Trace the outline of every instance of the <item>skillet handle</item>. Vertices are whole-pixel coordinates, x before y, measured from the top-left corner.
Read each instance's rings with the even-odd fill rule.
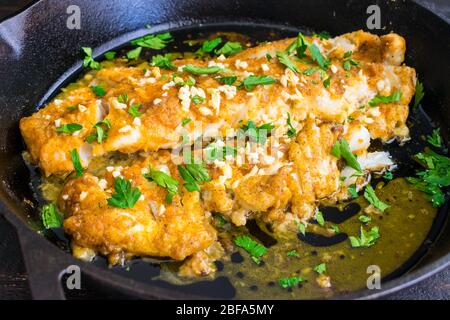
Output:
[[[29,285],[33,299],[38,300],[65,300],[66,298],[62,287],[61,280],[67,266],[62,258],[49,254],[49,249],[45,247],[52,245],[49,243],[43,243],[34,239],[28,234],[30,230],[23,230],[23,232],[18,232],[20,244],[21,244],[22,252],[29,279]]]

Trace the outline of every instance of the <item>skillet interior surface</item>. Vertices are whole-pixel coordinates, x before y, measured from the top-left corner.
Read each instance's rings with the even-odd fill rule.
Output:
[[[72,53],[77,52],[81,44],[63,42],[53,63],[48,64],[49,58],[56,50],[51,46],[44,46],[44,61],[37,56],[36,48],[31,45],[34,59],[30,61],[29,52],[18,53],[7,33],[9,23],[15,23],[13,19],[3,24],[0,30],[3,40],[1,50],[5,50],[7,59],[2,58],[1,81],[8,84],[2,88],[1,103],[5,106],[0,123],[7,133],[2,136],[1,170],[3,186],[2,197],[6,206],[13,209],[25,223],[32,224],[37,219],[36,209],[41,203],[39,196],[34,192],[37,179],[22,161],[20,154],[23,149],[16,123],[23,115],[28,115],[47,101],[62,87],[75,79],[80,73],[79,62],[67,71],[68,67],[77,57]],[[416,67],[425,85],[427,94],[423,106],[431,118],[427,117],[420,108],[411,114],[412,132],[418,142],[414,144],[406,151],[396,152],[396,147],[391,148],[395,157],[402,163],[413,154],[424,149],[420,137],[431,132],[433,125],[441,125],[444,137],[448,134],[447,121],[449,114],[443,111],[445,105],[449,106],[448,85],[441,77],[448,66],[435,65],[437,59],[447,56],[450,51],[448,44],[435,41],[429,30],[410,30],[400,23],[397,16],[392,14],[388,30],[393,30],[406,37],[408,47],[406,64]],[[250,35],[255,40],[264,40],[295,35],[297,31],[305,32],[327,30],[333,35],[363,27],[364,23],[351,28],[335,10],[334,21],[341,21],[346,28],[334,26],[322,21],[312,21],[303,14],[301,19],[297,17],[284,17],[289,25],[272,20],[262,23],[250,15],[233,23],[225,22],[232,20],[223,17],[207,18],[210,23],[199,26],[200,21],[185,19],[190,15],[183,13],[183,23],[178,26],[167,24],[154,26],[154,31],[171,30],[176,37],[185,38],[185,34],[198,32],[199,28],[207,32],[218,30],[230,30]],[[151,284],[168,290],[151,290],[151,286],[136,287],[134,281],[118,280],[123,277],[130,278],[141,284],[150,283],[148,275],[159,271],[147,263],[136,262],[137,268],[131,268],[132,272],[125,272],[121,269],[108,270],[102,259],[97,259],[97,266],[85,266],[86,271],[93,277],[112,284],[117,281],[117,286],[135,286],[135,292],[144,296],[158,296],[158,292],[174,297],[192,297],[233,298],[234,291],[225,278],[219,277],[214,284],[202,283],[185,287],[177,287],[160,282]],[[426,241],[411,259],[388,277],[384,281],[397,278],[408,271],[425,255],[443,227],[447,216],[447,205],[441,209]],[[94,46],[104,43],[96,52],[101,53],[116,47],[136,36],[148,32],[144,28],[126,35],[126,31],[140,28],[145,24],[137,25],[130,24],[123,29],[116,30],[101,40],[91,38],[90,33],[85,40]],[[427,259],[439,258],[449,252],[448,240],[443,236]],[[429,27],[449,36],[450,32],[443,22],[431,15],[437,25]],[[306,2],[296,4],[300,13],[308,9],[312,16],[319,9]],[[351,1],[341,1],[341,5],[357,12],[364,12],[364,5],[359,6]],[[50,234],[50,238],[60,246],[65,247],[64,238],[57,234]],[[239,3],[239,14],[247,13],[253,2],[244,4]],[[177,16],[174,12],[174,16],[167,20],[160,17],[154,22],[176,21]],[[407,166],[401,166],[402,174],[410,174],[411,168]],[[27,11],[33,12],[47,1],[42,1]],[[22,202],[24,198],[33,200],[34,208]],[[404,15],[408,13],[405,8],[400,9],[393,7],[389,12],[397,10]],[[259,18],[268,18],[266,10],[261,8]],[[11,74],[3,72],[9,58]],[[420,11],[420,6],[408,3],[408,8]],[[93,275],[98,267],[104,269],[101,276]],[[26,69],[36,63],[38,73]],[[283,2],[277,5],[288,7],[293,3]],[[45,81],[41,72],[49,68]],[[326,1],[319,1],[318,6],[331,4]],[[16,67],[23,72],[18,75],[13,73]],[[89,31],[95,30],[95,25],[88,24]],[[111,272],[115,272],[117,276],[112,276],[106,281]],[[20,77],[26,77],[26,81],[20,83]],[[200,3],[192,2],[191,5],[199,7]],[[137,0],[138,6],[147,6]],[[25,48],[31,42],[23,41]],[[387,33],[386,29],[377,33]],[[20,61],[25,64],[15,65]],[[70,51],[73,45],[75,51]],[[88,5],[81,1],[81,5]]]

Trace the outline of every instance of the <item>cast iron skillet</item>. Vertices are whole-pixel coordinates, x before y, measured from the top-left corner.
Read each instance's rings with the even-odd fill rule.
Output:
[[[441,126],[444,137],[448,137],[450,118],[450,82],[448,78],[450,67],[448,60],[450,53],[450,26],[440,18],[412,1],[338,0],[207,0],[135,0],[131,1],[117,0],[43,0],[35,3],[19,14],[0,23],[0,211],[17,229],[28,273],[33,297],[39,299],[63,299],[64,295],[60,283],[61,275],[68,266],[74,264],[81,266],[84,277],[91,280],[104,290],[114,290],[130,297],[172,299],[201,298],[231,298],[233,295],[213,296],[206,286],[192,290],[180,290],[176,287],[145,283],[128,278],[101,267],[76,260],[40,235],[29,224],[37,209],[22,201],[34,197],[30,185],[30,173],[20,156],[24,148],[18,127],[18,119],[32,113],[46,101],[56,89],[67,83],[81,66],[79,51],[81,46],[94,47],[96,56],[130,40],[150,32],[143,27],[150,23],[153,32],[200,26],[231,27],[235,30],[254,28],[270,28],[284,32],[299,30],[327,31],[334,35],[366,28],[366,10],[369,5],[376,4],[381,8],[383,30],[370,30],[375,33],[384,34],[392,30],[406,37],[408,47],[406,63],[416,68],[426,87],[426,96],[423,102],[424,108],[434,123]],[[333,298],[377,298],[413,284],[450,265],[450,226],[445,223],[446,213],[433,237],[425,242],[421,248],[423,258],[412,270],[385,281],[380,291],[361,291]],[[79,6],[81,13],[81,30],[71,30],[66,27],[67,7],[73,4]],[[432,243],[440,230],[442,235]]]

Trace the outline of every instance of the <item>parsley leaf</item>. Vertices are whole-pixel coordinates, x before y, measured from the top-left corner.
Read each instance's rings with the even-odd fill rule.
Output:
[[[104,88],[98,85],[99,86],[91,86],[91,89],[96,96],[102,97],[106,95],[106,92]]]
[[[220,77],[214,78],[219,82],[228,85],[232,85],[236,82],[237,78],[236,76],[223,76],[225,77]]]
[[[124,103],[124,104],[128,103],[129,99],[129,98],[128,94],[124,93],[126,94],[122,94],[118,96],[117,101],[120,103]]]
[[[304,75],[309,75],[307,76],[311,75],[317,71],[319,69],[316,67],[311,67],[309,68],[304,71],[303,72]]]
[[[82,176],[83,172],[83,168],[81,164],[78,152],[76,148],[75,148],[71,150],[70,154],[74,168],[78,177]]]
[[[415,94],[414,99],[413,108],[415,108],[419,105],[425,94],[424,90],[423,83],[420,82],[418,78],[416,79]]]
[[[293,249],[293,250],[288,251],[286,255],[289,257],[299,257],[299,252],[298,254],[297,250]]]
[[[137,187],[131,188],[131,181],[127,180],[122,177],[117,177],[114,182],[115,193],[110,197],[112,198],[107,199],[107,203],[112,206],[119,208],[133,208],[139,199],[142,194]]]
[[[362,215],[358,217],[358,220],[362,222],[363,223],[367,223],[371,221],[371,217],[370,217],[366,215]]]
[[[205,67],[198,67],[191,64],[187,64],[189,65],[184,66],[183,70],[186,72],[189,72],[196,75],[207,74],[214,74],[223,71],[223,69],[222,68],[217,66]]]
[[[314,267],[314,271],[318,273],[319,274],[324,274],[322,273],[326,272],[326,264],[324,263],[322,263]]]
[[[212,143],[205,148],[205,152],[206,160],[208,161],[212,161],[216,160],[223,161],[226,159],[227,158],[225,157],[230,155],[234,157],[237,155],[237,149],[234,147],[224,146],[220,147],[215,144],[216,143]]]
[[[229,41],[225,43],[223,47],[215,51],[216,54],[221,55],[219,54],[223,54],[226,56],[234,55],[235,54],[243,50],[243,49],[240,43],[238,42],[231,42]]]
[[[296,51],[297,57],[301,58],[305,56],[305,52],[308,47],[309,43],[305,40],[304,36],[300,33],[299,33],[296,39],[287,47],[286,52],[289,55]]]
[[[185,165],[185,167],[178,165],[178,170],[180,174],[185,182],[184,186],[187,190],[191,192],[196,191],[201,191],[197,183],[207,182],[211,180],[211,179],[207,170],[203,164],[190,163]]]
[[[142,47],[147,48],[158,50],[165,48],[167,45],[172,39],[172,37],[170,33],[164,33],[162,34],[156,34],[158,35],[151,34],[131,41],[131,44],[134,45]]]
[[[389,103],[394,103],[399,101],[402,95],[403,94],[399,91],[397,91],[388,96],[384,96],[377,94],[368,104],[372,107],[374,107],[382,103],[386,104]]]
[[[421,171],[416,174],[417,178],[410,177],[406,179],[417,189],[428,194],[433,206],[438,207],[444,204],[445,199],[441,188],[450,186],[450,158],[438,154],[428,149],[426,152],[420,153],[415,156],[416,158],[426,169],[425,171]]]
[[[140,108],[142,104],[140,103],[136,103],[132,105],[131,105],[128,110],[128,113],[134,117],[138,117],[143,114],[140,111],[139,113],[139,108]]]
[[[199,104],[204,102],[205,100],[206,99],[198,95],[196,95],[192,97],[192,102],[196,103],[194,104]]]
[[[57,209],[56,205],[52,203],[43,206],[41,212],[41,217],[43,224],[46,229],[57,228],[62,227],[63,225],[63,216]]]
[[[308,46],[311,56],[312,60],[316,62],[320,67],[320,68],[324,69],[328,68],[329,64],[330,64],[330,60],[329,60],[323,56],[319,48],[314,43]]]
[[[95,130],[86,138],[86,142],[91,143],[93,143],[96,139],[99,144],[100,144],[107,138],[108,132],[111,127],[111,126],[110,122],[106,119],[103,120],[95,124],[93,127]]]
[[[433,135],[427,135],[427,142],[434,146],[439,148],[442,147],[442,139],[440,133],[440,128],[436,128],[438,129],[433,129],[432,134]]]
[[[368,202],[375,206],[377,208],[382,212],[384,212],[390,206],[380,200],[377,196],[374,189],[369,185],[368,185],[365,187],[364,196]]]
[[[56,128],[56,132],[60,133],[64,133],[71,134],[82,129],[83,127],[82,125],[75,123],[70,123],[68,124],[64,124]]]
[[[341,140],[337,140],[333,147],[332,152],[332,154],[338,158],[343,158],[346,162],[346,164],[359,172],[362,172],[362,169],[356,157],[351,151],[347,141],[344,139],[339,139]]]
[[[173,178],[169,175],[161,171],[156,170],[152,168],[149,168],[149,172],[145,174],[144,175],[144,176],[147,180],[155,182],[157,185],[167,190],[167,194],[165,200],[168,203],[172,203],[173,196],[177,193],[178,193],[178,188],[179,182]]]
[[[181,125],[183,126],[183,127],[191,121],[191,119],[189,118],[184,118],[182,121]]]
[[[349,239],[352,247],[356,248],[359,247],[369,247],[375,244],[377,239],[380,237],[379,230],[380,229],[376,226],[372,227],[368,232],[364,230],[364,229],[361,225],[360,230],[360,237],[358,237],[350,236]]]
[[[219,37],[211,40],[207,40],[203,43],[201,48],[195,53],[202,57],[205,53],[209,53],[213,51],[217,46],[219,46],[222,41],[223,40]]]
[[[276,53],[276,57],[277,57],[280,63],[284,65],[291,70],[297,73],[301,72],[300,71],[296,64],[291,60],[286,52],[282,52],[278,51]]]
[[[160,67],[164,69],[174,69],[176,68],[174,64],[173,66],[172,60],[172,56],[169,52],[168,54],[162,55],[156,55],[152,57],[152,65],[155,66]]]
[[[249,76],[243,80],[242,84],[248,92],[253,90],[255,86],[260,85],[268,85],[276,83],[277,81],[271,77],[264,75],[260,76],[251,75]]]
[[[316,211],[315,215],[314,217],[316,221],[317,221],[319,225],[323,227],[325,225],[325,221],[323,217],[323,215],[321,211]]]
[[[117,53],[113,51],[109,51],[104,54],[104,55],[107,60],[113,60],[117,54]]]
[[[304,278],[298,276],[295,276],[291,277],[283,278],[278,281],[280,286],[283,288],[289,288],[293,287],[297,285],[301,282],[304,281]]]
[[[298,228],[300,233],[304,236],[305,236],[306,230],[306,226],[304,222],[300,222],[296,221],[295,222]]]
[[[344,70],[348,71],[350,70],[352,66],[358,67],[359,66],[359,62],[355,61],[356,60],[351,59],[351,57],[353,53],[352,51],[347,51],[346,53],[345,51],[343,65]]]
[[[358,197],[358,194],[357,189],[355,184],[353,184],[349,186],[348,189],[349,194],[354,198]]]
[[[316,33],[312,33],[314,34],[312,35],[317,37],[321,40],[327,40],[331,37],[329,33],[325,31],[323,31],[318,34]]]
[[[389,180],[389,181],[393,179],[393,173],[390,171],[386,171],[385,173],[384,171],[383,177],[384,179]]]
[[[256,125],[252,120],[248,120],[247,124],[243,126],[238,130],[237,134],[238,138],[242,138],[246,135],[249,137],[250,141],[255,142],[260,144],[264,144],[266,142],[268,134],[276,127],[271,123],[267,123],[262,125],[258,127]]]
[[[292,126],[290,113],[288,113],[287,122],[288,129],[287,134],[288,138],[292,138],[296,136],[297,132],[295,128]]]
[[[83,67],[89,67],[92,69],[99,70],[102,68],[101,64],[93,59],[92,54],[93,53],[91,48],[89,47],[82,47],[82,49],[86,56],[85,57],[83,60]]]
[[[249,236],[243,235],[235,238],[234,241],[236,245],[242,248],[249,253],[252,258],[257,258],[255,262],[260,260],[257,260],[267,252],[267,248],[261,244],[255,241],[251,238]]]
[[[126,55],[129,60],[137,60],[139,57],[142,51],[142,47],[138,47],[134,49],[129,51]]]

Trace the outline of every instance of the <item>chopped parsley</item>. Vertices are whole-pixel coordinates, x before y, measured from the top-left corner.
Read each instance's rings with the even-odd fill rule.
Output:
[[[100,144],[105,140],[107,139],[108,133],[111,126],[110,122],[106,119],[96,123],[93,127],[95,130],[86,138],[86,142],[91,143],[92,143],[97,140],[98,143]]]
[[[371,217],[370,217],[366,215],[362,215],[358,217],[358,220],[361,222],[366,224],[367,223],[371,221]]]
[[[173,178],[169,175],[161,171],[157,170],[154,169],[150,167],[148,173],[144,174],[144,177],[148,180],[154,182],[159,186],[167,190],[167,194],[165,200],[168,204],[172,203],[173,196],[178,193],[178,188],[179,182]]]
[[[70,123],[68,124],[64,124],[56,128],[56,132],[60,133],[64,133],[71,134],[82,129],[83,127],[82,125],[75,123]]]
[[[124,104],[128,103],[129,99],[129,98],[128,94],[124,93],[124,94],[119,95],[117,99],[118,102],[120,103],[124,103]]]
[[[262,125],[258,127],[256,125],[252,120],[248,120],[247,124],[243,126],[238,130],[237,135],[238,137],[242,137],[246,135],[249,137],[250,141],[255,142],[260,144],[264,144],[266,142],[268,134],[276,127],[271,123],[267,123]]]
[[[373,107],[377,106],[382,103],[385,104],[390,103],[394,103],[399,101],[402,95],[403,94],[399,91],[397,91],[388,96],[383,96],[378,94],[370,101],[368,102],[369,106]]]
[[[295,221],[295,225],[296,224],[299,231],[303,236],[305,236],[306,230],[306,226],[304,222]]]
[[[433,129],[432,134],[427,136],[427,142],[434,146],[439,148],[442,147],[442,139],[440,133],[440,128],[436,128],[438,129]]]
[[[192,101],[196,104],[198,104],[203,103],[206,99],[198,95],[196,95],[192,97]]]
[[[301,72],[300,71],[296,64],[291,60],[286,52],[284,52],[278,51],[277,53],[276,51],[276,56],[278,59],[278,61],[289,69],[297,73]]]
[[[318,210],[318,212],[317,210],[314,217],[316,221],[317,221],[320,226],[324,226],[325,224],[325,220],[324,220],[322,212]]]
[[[260,76],[251,75],[249,76],[243,80],[242,84],[248,92],[253,90],[255,86],[260,85],[268,85],[273,84],[277,82],[276,80],[269,76],[264,75]]]
[[[316,72],[319,69],[316,67],[311,67],[309,68],[304,71],[303,72],[304,75],[308,75],[309,76]]]
[[[81,164],[80,159],[78,152],[76,148],[75,148],[70,151],[70,154],[74,168],[78,177],[82,176],[83,172],[83,168]]]
[[[316,62],[319,66],[319,67],[323,69],[327,69],[330,63],[330,59],[329,61],[324,55],[323,56],[318,46],[313,43],[308,46],[311,56],[312,60]]]
[[[359,62],[356,61],[351,58],[351,57],[353,53],[352,51],[347,51],[346,53],[345,51],[343,65],[344,70],[348,71],[350,70],[352,66],[359,67]]]
[[[233,85],[236,82],[237,78],[236,76],[226,76],[222,77],[219,77],[215,78],[217,81],[223,84],[229,85]]]
[[[52,203],[43,206],[41,212],[41,217],[44,227],[47,229],[57,228],[62,227],[63,223],[63,216],[57,209],[56,205]]]
[[[348,189],[349,194],[354,198],[358,197],[358,194],[357,189],[355,184],[353,184],[349,186]]]
[[[358,237],[350,236],[349,238],[351,245],[353,248],[364,247],[369,247],[375,244],[377,240],[380,236],[379,232],[379,228],[376,226],[372,227],[369,231],[365,231],[363,227],[361,225],[360,230],[360,236]]]
[[[382,212],[384,212],[390,206],[380,200],[377,196],[374,189],[369,185],[368,184],[365,188],[364,195],[365,199],[375,207],[381,211]]]
[[[138,47],[134,49],[129,51],[126,55],[129,60],[137,60],[139,58],[142,51],[142,47]]]
[[[338,225],[332,225],[331,227],[332,231],[336,234],[340,233],[340,229],[339,229]]]
[[[294,249],[289,251],[285,254],[289,257],[298,257],[300,256],[296,249]]]
[[[298,276],[295,276],[291,277],[283,278],[278,281],[279,285],[283,288],[290,288],[296,286],[301,282],[304,281],[304,278]]]
[[[134,45],[142,47],[147,48],[158,50],[165,48],[167,45],[172,39],[172,35],[169,33],[163,33],[161,34],[156,34],[158,35],[151,34],[131,41],[131,44]]]
[[[329,33],[325,31],[323,31],[318,34],[317,33],[313,33],[313,36],[315,36],[321,40],[327,40],[331,37]]]
[[[414,187],[428,195],[430,200],[435,207],[439,207],[443,205],[445,201],[444,194],[441,188],[450,186],[450,158],[438,154],[430,150],[426,150],[426,151],[418,154],[414,157],[425,167],[425,171],[420,171],[415,175],[418,177],[410,177],[406,178]]]
[[[91,89],[96,96],[102,97],[106,95],[106,90],[102,87],[98,85],[96,86],[91,86]]]
[[[237,246],[242,248],[249,253],[249,254],[257,264],[259,261],[260,257],[264,255],[267,251],[267,248],[263,245],[257,242],[248,236],[244,235],[235,237],[234,242]]]
[[[390,181],[391,180],[394,178],[393,175],[394,174],[390,171],[386,171],[385,173],[384,171],[383,178]]]
[[[415,94],[414,99],[413,108],[415,108],[419,105],[425,94],[424,90],[423,83],[420,82],[418,78],[416,79]]]
[[[226,156],[231,156],[235,157],[237,154],[237,150],[235,147],[225,146],[220,147],[212,143],[205,148],[205,152],[206,160],[208,161],[212,161],[216,160],[223,161],[226,159]]]
[[[177,68],[173,65],[172,60],[172,56],[169,52],[168,54],[160,55],[156,55],[152,57],[152,63],[150,63],[154,66],[160,67],[164,69],[173,69]]]
[[[295,128],[292,126],[290,113],[288,113],[287,121],[287,125],[288,129],[287,134],[288,138],[292,138],[296,136],[297,132]]]
[[[332,149],[332,153],[335,157],[344,159],[347,165],[359,172],[362,172],[362,169],[356,157],[351,151],[348,142],[344,139],[339,139],[341,140],[337,140]]]
[[[301,58],[305,56],[305,52],[309,45],[306,41],[304,37],[301,33],[299,33],[296,39],[287,47],[286,52],[286,53],[290,55],[296,51],[297,57]]]
[[[322,274],[325,273],[327,268],[325,263],[322,263],[314,267],[314,271],[318,273],[318,274]]]
[[[184,181],[185,181],[184,186],[187,190],[191,192],[196,191],[200,191],[198,184],[199,183],[207,182],[211,180],[211,179],[207,170],[203,164],[190,163],[185,165],[184,168],[182,165],[178,165],[178,170]]]
[[[182,121],[181,125],[184,127],[184,126],[190,122],[191,122],[191,119],[189,118],[184,118]]]
[[[222,40],[220,37],[210,40],[207,40],[203,43],[201,48],[196,52],[197,55],[202,56],[206,53],[210,53],[213,52],[214,49],[221,44]]]
[[[137,187],[131,188],[131,181],[127,180],[122,177],[117,177],[114,181],[114,186],[115,192],[107,201],[108,205],[119,208],[133,208],[139,199],[142,194]]]
[[[117,53],[113,51],[109,51],[104,54],[104,55],[107,60],[112,60],[116,57]]]
[[[331,77],[327,77],[324,81],[323,79],[323,85],[325,88],[329,88],[331,84]]]
[[[74,111],[78,109],[79,107],[79,105],[71,105],[73,106],[69,106],[68,105],[67,110],[72,111]]]
[[[100,70],[102,67],[100,63],[94,60],[94,59],[92,56],[92,49],[89,47],[82,47],[82,50],[86,56],[84,57],[83,62],[83,67],[90,67],[91,69]]]
[[[132,105],[128,108],[128,113],[131,115],[136,118],[137,117],[141,116],[142,114],[139,110],[142,104],[140,103],[136,103]]]
[[[191,73],[195,75],[208,74],[214,74],[223,71],[223,69],[222,68],[217,66],[205,67],[198,67],[191,64],[187,64],[189,65],[184,66],[183,70],[187,72]]]
[[[223,55],[227,56],[233,55],[243,50],[242,45],[238,42],[231,42],[229,41],[225,43],[223,47],[215,51],[216,54],[220,55],[221,54],[225,54]]]

